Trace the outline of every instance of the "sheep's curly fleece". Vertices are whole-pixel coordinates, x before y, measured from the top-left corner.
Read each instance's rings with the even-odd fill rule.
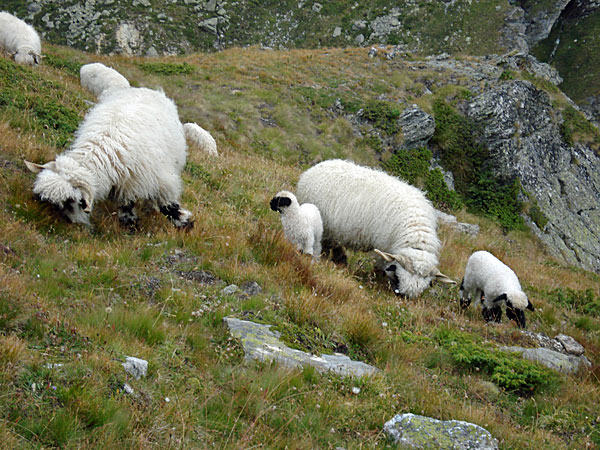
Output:
[[[70,149],[59,155],[53,163],[47,163],[37,177],[33,189],[42,199],[61,206],[69,197],[79,201],[82,196],[81,192],[90,192],[92,201],[88,202],[90,209],[93,201],[105,199],[110,195],[123,205],[142,199],[149,199],[157,206],[178,204],[182,189],[181,173],[186,161],[187,146],[183,126],[179,120],[176,105],[161,92],[143,88],[109,90],[102,97],[102,101],[89,111],[76,133],[76,138]],[[184,211],[186,220],[191,213]]]
[[[130,88],[130,83],[126,78],[116,70],[101,63],[92,63],[83,65],[80,69],[80,82],[82,86],[98,98],[105,90],[116,88]]]
[[[296,245],[298,249],[304,253],[311,255],[315,261],[319,261],[321,250],[321,242],[323,231],[323,223],[318,209],[314,204],[306,203],[300,205],[297,200],[294,194],[288,191],[281,191],[276,194],[273,200],[280,198],[289,198],[291,202],[290,206],[281,207],[278,209],[281,214],[281,221],[285,237],[291,242]]]
[[[39,63],[41,59],[41,42],[38,34],[33,27],[9,13],[4,11],[0,13],[0,45],[6,53],[12,54],[16,63],[33,65]]]
[[[505,293],[507,298],[515,308],[522,310],[526,309],[529,303],[527,296],[523,291],[517,276],[514,271],[493,255],[486,251],[476,251],[469,257],[465,271],[465,275],[461,287],[461,294],[463,297],[467,296],[476,300],[480,300],[482,293],[485,297],[483,303],[484,307],[490,309],[494,307],[493,300]]]
[[[318,164],[304,172],[300,177],[296,194],[299,201],[315,204],[321,213],[324,229],[323,242],[328,245],[336,244],[366,251],[377,249],[392,255],[398,262],[395,266],[397,292],[412,297],[420,295],[438,274],[438,257],[441,245],[437,235],[437,220],[433,206],[420,190],[381,171],[357,165],[349,161],[330,160]],[[389,266],[386,272],[391,279],[393,267]]]

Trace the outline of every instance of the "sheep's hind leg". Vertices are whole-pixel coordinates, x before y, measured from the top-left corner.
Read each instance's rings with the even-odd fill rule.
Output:
[[[184,209],[177,203],[171,203],[167,205],[163,205],[159,207],[160,212],[166,216],[173,223],[175,227],[180,228],[192,228],[194,222],[192,218],[192,214],[189,210]]]
[[[132,227],[132,228],[136,226],[138,222],[138,217],[134,209],[136,203],[132,201],[124,205],[121,205],[118,210],[117,215],[120,223],[125,226]]]

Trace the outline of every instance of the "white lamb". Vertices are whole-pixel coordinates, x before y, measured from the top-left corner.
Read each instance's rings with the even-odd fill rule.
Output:
[[[420,190],[383,172],[340,160],[330,160],[318,164],[304,172],[300,177],[296,193],[299,201],[315,204],[321,213],[324,228],[323,243],[325,248],[333,247],[334,260],[343,251],[340,245],[366,251],[374,250],[383,259],[385,272],[390,280],[395,294],[415,297],[421,294],[436,279],[443,282],[455,283],[438,270],[438,256],[441,245],[436,232],[437,220],[433,207]]]
[[[101,63],[91,63],[83,65],[80,69],[80,85],[89,91],[98,98],[106,90],[116,88],[130,88],[130,83],[124,76],[114,69],[106,66]]]
[[[204,152],[212,156],[218,156],[217,144],[215,140],[210,133],[202,128],[198,125],[194,123],[184,123],[184,129],[189,142],[194,144],[200,148]]]
[[[465,274],[460,287],[460,305],[464,309],[470,305],[472,297],[481,301],[482,309],[482,314],[486,322],[500,322],[502,314],[501,304],[506,303],[506,314],[509,320],[514,320],[520,328],[525,328],[526,324],[524,309],[535,310],[523,291],[516,275],[511,269],[489,252],[485,251],[477,251],[470,256],[465,270]]]
[[[320,213],[318,209],[315,205],[309,203],[299,204],[295,196],[291,192],[285,191],[280,191],[270,200],[270,208],[274,211],[278,211],[281,215],[282,224],[285,237],[291,242],[296,245],[298,249],[304,253],[311,255],[314,261],[319,261],[321,250],[321,242],[323,231],[323,225]]]
[[[19,64],[38,65],[41,61],[41,42],[39,36],[33,27],[29,25],[22,20],[7,12],[0,12],[0,46],[6,52]]]
[[[111,196],[120,203],[119,218],[122,223],[132,225],[136,223],[137,217],[134,211],[135,201],[148,200],[178,227],[187,227],[193,225],[191,212],[180,207],[179,200],[182,190],[182,181],[180,175],[186,160],[186,134],[178,116],[176,105],[161,92],[142,87],[107,91],[102,97],[102,101],[90,110],[76,133],[76,138],[70,149],[57,156],[55,160],[42,165],[26,162],[27,167],[38,174],[32,191],[41,199],[56,205],[73,222],[90,225],[89,218],[94,202]]]

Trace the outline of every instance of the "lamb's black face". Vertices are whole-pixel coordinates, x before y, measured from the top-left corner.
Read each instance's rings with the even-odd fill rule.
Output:
[[[514,307],[510,301],[506,301],[506,315],[509,320],[514,320],[520,328],[526,328],[526,321],[524,311],[520,309]]]
[[[384,269],[389,279],[393,292],[398,296],[406,296],[401,292],[400,285],[400,281],[396,273],[397,268],[397,264],[391,264],[387,266]]]
[[[77,199],[71,198],[67,198],[61,205],[57,205],[59,209],[60,213],[67,217],[71,222],[76,223],[81,223],[90,226],[89,212],[85,210],[88,206],[87,203],[83,198]]]
[[[290,206],[292,202],[290,198],[286,197],[275,197],[271,199],[270,203],[270,207],[273,211],[282,212],[282,208],[284,208]]]

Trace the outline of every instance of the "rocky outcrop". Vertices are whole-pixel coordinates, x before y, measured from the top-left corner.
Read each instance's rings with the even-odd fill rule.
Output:
[[[416,105],[412,106],[404,110],[399,117],[398,122],[403,133],[404,138],[403,147],[410,149],[422,147],[426,145],[433,136],[435,129],[435,121],[433,117],[425,112]]]
[[[531,83],[524,81],[514,81],[504,83],[479,95],[468,104],[466,113],[483,131],[483,143],[489,148],[494,168],[497,174],[507,179],[518,177],[524,190],[535,199],[539,207],[548,220],[544,228],[540,229],[533,223],[529,224],[554,253],[572,264],[594,271],[600,271],[600,179],[600,158],[589,148],[579,144],[570,147],[562,139],[559,128],[560,123],[554,118],[556,111],[552,109],[548,94],[535,88]]]
[[[566,374],[576,374],[579,370],[588,368],[592,365],[585,356],[568,355],[546,348],[534,348],[512,347],[501,347],[500,349],[507,352],[520,353],[524,359],[539,363],[553,370]]]
[[[389,439],[404,449],[435,450],[444,450],[448,449],[459,450],[498,450],[498,443],[487,430],[477,425],[462,421],[453,420],[443,421],[409,413],[397,415],[384,425],[384,431]]]
[[[300,368],[304,366],[311,366],[321,373],[333,372],[342,376],[360,377],[372,375],[380,371],[374,367],[359,361],[354,361],[345,355],[339,354],[328,355],[324,354],[320,356],[311,354],[288,347],[279,340],[279,333],[270,330],[271,325],[265,325],[229,317],[223,319],[233,336],[241,341],[247,360],[270,361],[275,361],[287,367],[294,368]]]

